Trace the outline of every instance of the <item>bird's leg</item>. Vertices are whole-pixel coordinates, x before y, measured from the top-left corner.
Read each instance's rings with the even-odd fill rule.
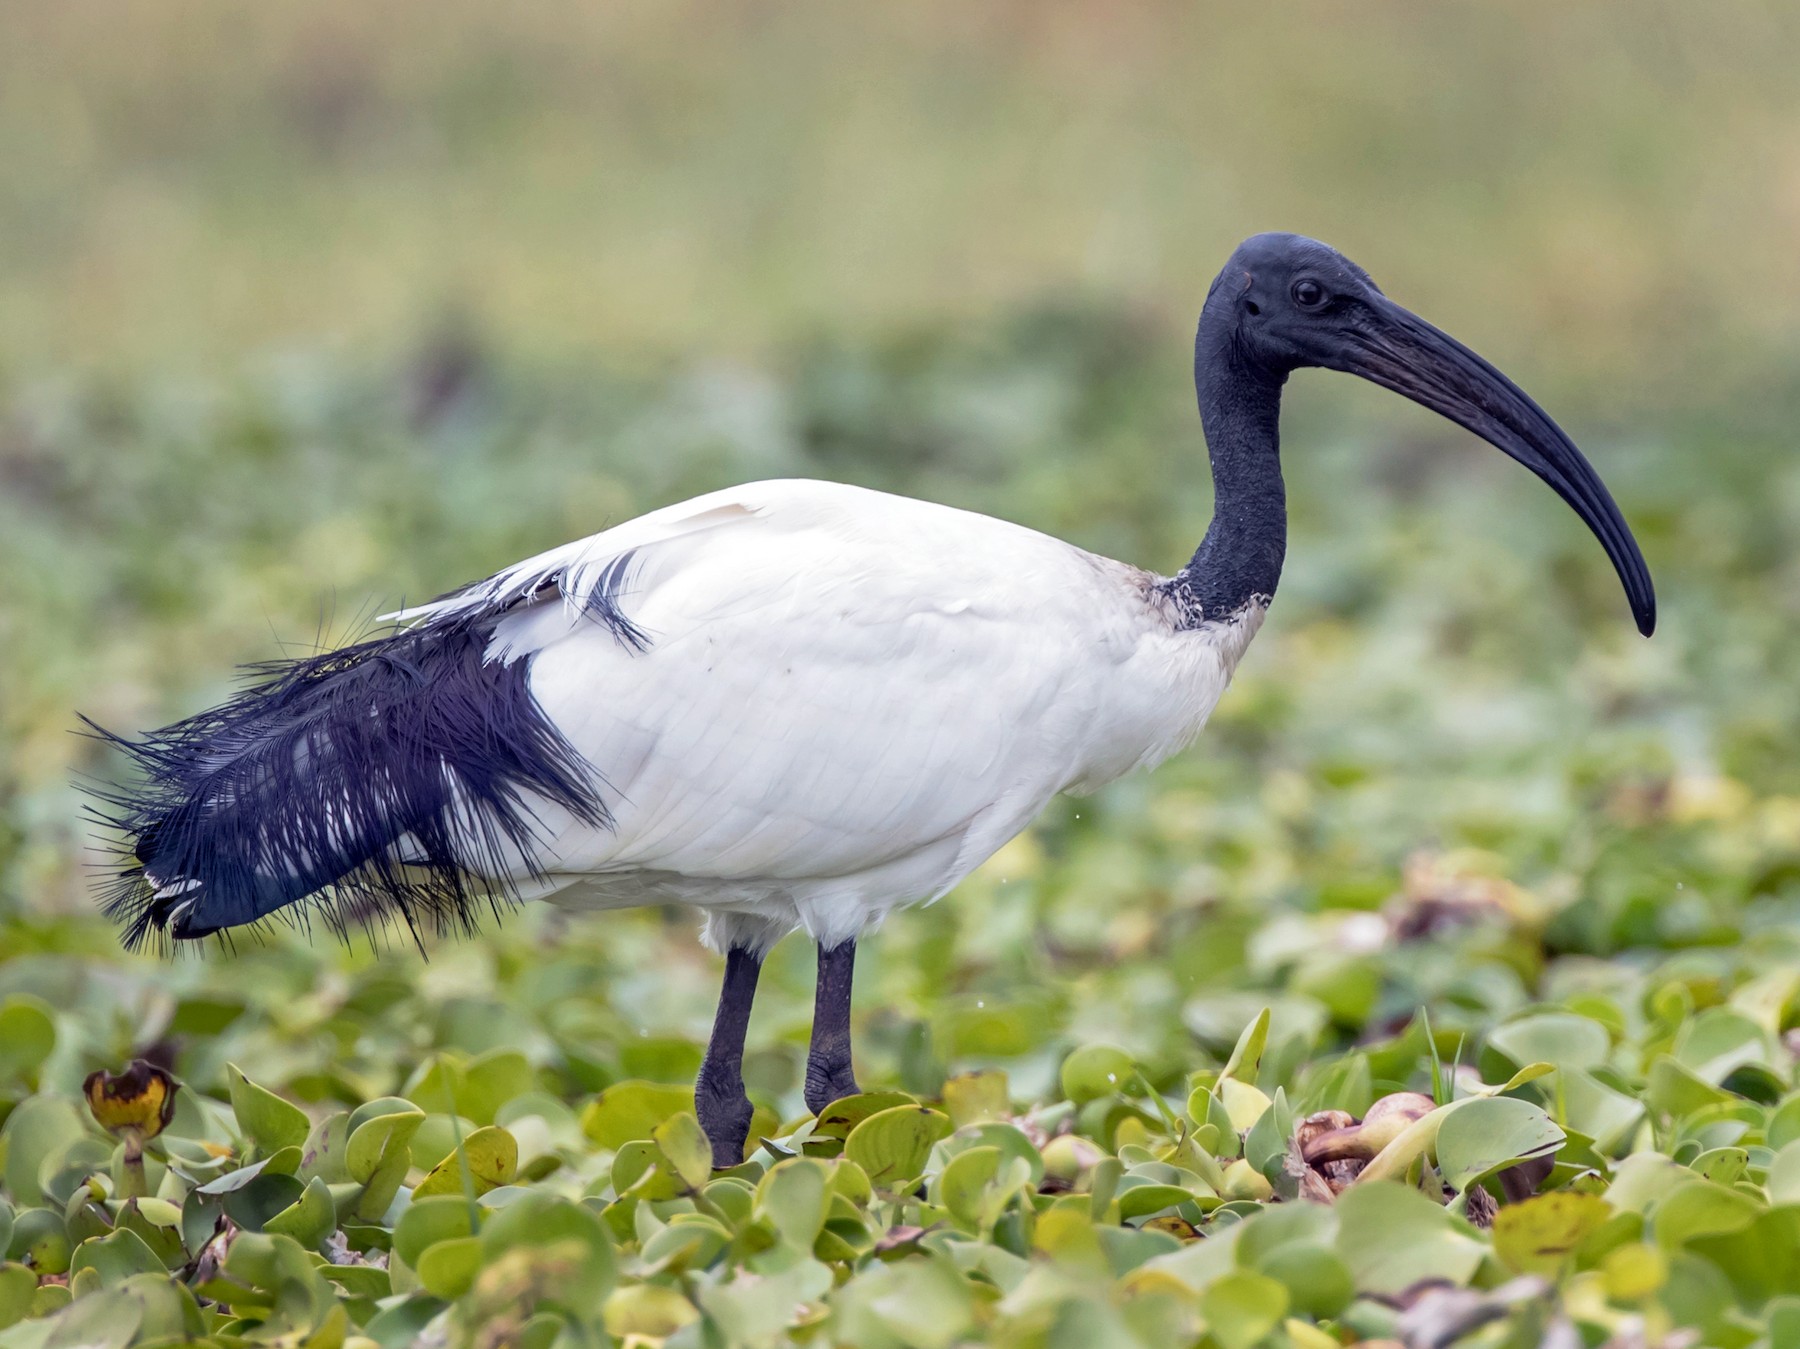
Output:
[[[712,1147],[714,1168],[731,1168],[742,1163],[753,1110],[745,1091],[742,1076],[742,1059],[748,1022],[762,962],[762,955],[741,947],[732,947],[727,951],[725,973],[712,1031],[696,1084],[695,1101],[697,1117]]]
[[[817,1115],[833,1102],[860,1092],[852,1071],[850,1015],[855,943],[852,939],[832,948],[819,947],[814,1020],[803,1094],[809,1109]]]

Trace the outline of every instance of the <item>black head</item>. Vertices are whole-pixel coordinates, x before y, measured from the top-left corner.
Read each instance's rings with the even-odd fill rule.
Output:
[[[1323,243],[1296,235],[1266,232],[1243,241],[1214,282],[1201,321],[1201,337],[1212,336],[1243,367],[1280,379],[1297,368],[1320,367],[1356,374],[1424,405],[1489,441],[1542,478],[1575,510],[1603,544],[1624,586],[1638,629],[1646,636],[1654,630],[1656,606],[1652,582],[1638,546],[1602,481],[1566,434],[1523,390],[1473,351],[1387,298],[1361,268]]]

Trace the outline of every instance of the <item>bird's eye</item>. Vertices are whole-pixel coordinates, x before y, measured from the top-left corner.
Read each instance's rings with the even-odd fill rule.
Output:
[[[1295,303],[1304,309],[1313,309],[1319,307],[1327,299],[1325,289],[1316,281],[1309,279],[1301,279],[1292,286],[1291,295]]]

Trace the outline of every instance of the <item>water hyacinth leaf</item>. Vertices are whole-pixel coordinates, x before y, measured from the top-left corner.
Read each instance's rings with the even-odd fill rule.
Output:
[[[969,1281],[948,1261],[936,1255],[878,1266],[832,1296],[834,1341],[848,1344],[899,1345],[909,1349],[947,1349],[964,1341],[975,1326],[975,1305]]]
[[[1730,1103],[1734,1098],[1728,1093],[1703,1079],[1671,1056],[1663,1055],[1654,1062],[1650,1069],[1646,1099],[1650,1109],[1662,1117],[1676,1119],[1696,1113],[1710,1106]]]
[[[810,1250],[825,1222],[828,1209],[828,1183],[826,1165],[811,1158],[793,1158],[779,1163],[766,1174],[756,1188],[755,1207],[770,1223],[784,1242],[797,1249]]]
[[[1215,1098],[1223,1109],[1232,1139],[1231,1154],[1236,1155],[1236,1136],[1246,1133],[1268,1112],[1272,1104],[1272,1099],[1255,1086],[1234,1078],[1221,1078],[1215,1089]]]
[[[1286,1287],[1279,1281],[1251,1271],[1240,1269],[1227,1274],[1210,1284],[1200,1295],[1200,1309],[1210,1336],[1225,1349],[1250,1349],[1266,1338],[1280,1324],[1288,1309],[1289,1301]]]
[[[1642,1101],[1610,1087],[1588,1072],[1579,1070],[1563,1070],[1559,1079],[1558,1088],[1562,1110],[1561,1116],[1571,1128],[1593,1139],[1595,1147],[1604,1154],[1614,1154],[1644,1117],[1645,1107]]]
[[[310,1249],[320,1246],[337,1225],[336,1207],[329,1188],[323,1179],[316,1176],[306,1184],[299,1200],[264,1221],[262,1228],[265,1232],[290,1236],[302,1245]]]
[[[945,1111],[957,1129],[971,1125],[1002,1118],[1010,1112],[1011,1103],[1007,1076],[1003,1072],[989,1070],[959,1074],[946,1080],[943,1087],[943,1100]]]
[[[475,1217],[466,1201],[459,1196],[428,1196],[414,1201],[401,1216],[394,1229],[393,1252],[414,1268],[424,1251],[437,1242],[463,1238],[473,1234]]]
[[[616,1150],[628,1142],[650,1139],[656,1125],[678,1112],[694,1110],[694,1095],[691,1087],[636,1080],[630,1080],[610,1086],[585,1108],[581,1115],[581,1127],[589,1139],[599,1147]]]
[[[1600,1196],[1569,1191],[1561,1191],[1535,1196],[1520,1203],[1502,1208],[1493,1221],[1492,1235],[1496,1255],[1516,1273],[1553,1276],[1559,1273],[1579,1242],[1607,1222],[1613,1211]]]
[[[10,1262],[0,1264],[0,1330],[24,1319],[32,1313],[38,1282],[37,1272],[24,1265]]]
[[[48,1329],[47,1337],[40,1341],[44,1349],[123,1349],[135,1339],[143,1323],[144,1307],[141,1301],[128,1295],[121,1289],[109,1289],[74,1302],[56,1314]]]
[[[857,1125],[873,1115],[901,1106],[918,1104],[917,1098],[908,1093],[883,1091],[867,1093],[841,1098],[827,1106],[814,1120],[811,1135],[814,1140],[845,1140]]]
[[[744,1272],[730,1281],[701,1285],[699,1292],[700,1304],[719,1326],[729,1327],[732,1336],[746,1343],[768,1342],[794,1322],[797,1308],[819,1298],[833,1286],[832,1271],[815,1259],[801,1259],[769,1275]]]
[[[1748,1017],[1725,1008],[1711,1008],[1683,1023],[1673,1046],[1673,1058],[1704,1081],[1716,1085],[1720,1084],[1738,1068],[1748,1065],[1767,1065],[1770,1049],[1762,1028]]]
[[[639,1283],[623,1286],[612,1292],[604,1303],[603,1324],[607,1333],[617,1338],[640,1337],[660,1342],[700,1318],[701,1312],[676,1289],[660,1285]]]
[[[1390,1180],[1352,1187],[1339,1196],[1335,1208],[1339,1222],[1336,1251],[1353,1274],[1358,1291],[1393,1295],[1421,1280],[1435,1278],[1461,1284],[1473,1274],[1485,1255],[1486,1247],[1462,1221],[1419,1191]]]
[[[1436,1152],[1438,1168],[1447,1184],[1459,1191],[1492,1173],[1525,1159],[1553,1153],[1566,1140],[1563,1131],[1536,1104],[1515,1098],[1474,1098],[1447,1112],[1438,1129]]]
[[[484,1221],[479,1235],[486,1261],[492,1263],[509,1251],[554,1249],[568,1270],[549,1299],[552,1303],[579,1317],[595,1317],[617,1280],[616,1259],[613,1243],[600,1216],[588,1207],[563,1198],[533,1192],[498,1211]]]
[[[960,1152],[947,1163],[935,1182],[936,1202],[954,1217],[969,1225],[980,1227],[983,1191],[996,1177],[1005,1158],[998,1148],[986,1146],[966,1149]]]
[[[1649,1217],[1650,1230],[1658,1245],[1670,1252],[1694,1238],[1724,1235],[1748,1227],[1764,1209],[1763,1205],[1743,1191],[1714,1184],[1683,1171],[1688,1178],[1677,1183],[1652,1207]]]
[[[51,1008],[40,1000],[29,995],[15,994],[0,1002],[0,1083],[28,1081],[56,1048],[56,1030]]]
[[[1523,1017],[1495,1028],[1487,1037],[1487,1047],[1505,1058],[1516,1071],[1537,1062],[1547,1062],[1560,1069],[1591,1069],[1604,1065],[1611,1051],[1611,1038],[1605,1026],[1587,1017],[1568,1012],[1542,1012]],[[1492,1070],[1486,1075],[1498,1079],[1502,1072]]]
[[[1116,1194],[1121,1217],[1128,1220],[1140,1218],[1192,1201],[1196,1197],[1194,1191],[1175,1185],[1144,1180],[1135,1176],[1127,1175],[1122,1178]]]
[[[80,1138],[88,1127],[77,1107],[61,1097],[36,1095],[19,1104],[8,1116],[0,1133],[0,1145],[4,1150],[4,1179],[6,1188],[13,1201],[23,1207],[42,1203],[45,1197],[39,1182],[40,1171],[46,1159],[67,1147],[71,1139]]]
[[[1272,1008],[1265,1006],[1242,1032],[1220,1074],[1221,1080],[1232,1079],[1254,1084],[1268,1040],[1272,1014]]]
[[[1295,1122],[1283,1089],[1277,1088],[1270,1105],[1246,1133],[1244,1145],[1244,1159],[1267,1179],[1279,1188],[1294,1185],[1294,1179],[1286,1174],[1284,1166],[1290,1140],[1294,1133]],[[1285,1197],[1293,1197],[1291,1187]]]
[[[439,1241],[429,1246],[420,1254],[416,1269],[420,1285],[433,1296],[452,1301],[466,1293],[473,1284],[481,1266],[482,1248],[479,1237],[469,1236]]]
[[[455,1150],[436,1164],[414,1190],[414,1199],[437,1195],[463,1194],[466,1185],[472,1185],[477,1196],[510,1183],[517,1173],[518,1149],[516,1141],[509,1132],[496,1126],[488,1126],[477,1130],[465,1139],[461,1148]]]
[[[41,1274],[62,1275],[68,1270],[74,1244],[69,1237],[66,1221],[62,1213],[48,1208],[32,1208],[19,1213],[14,1222],[12,1234],[4,1254],[6,1259],[25,1262]]]
[[[1079,1104],[1099,1099],[1124,1091],[1137,1075],[1133,1059],[1124,1050],[1109,1045],[1097,1044],[1080,1047],[1065,1058],[1061,1071],[1061,1084],[1064,1097]]]
[[[299,1148],[307,1141],[311,1128],[310,1120],[298,1107],[253,1082],[234,1064],[227,1064],[227,1075],[230,1100],[239,1128],[255,1145],[258,1151],[266,1156],[290,1147]]]
[[[224,1194],[224,1209],[227,1216],[240,1227],[253,1232],[263,1232],[269,1220],[300,1202],[306,1189],[294,1176],[265,1172],[241,1187]]]
[[[169,1202],[152,1198],[131,1199],[119,1211],[115,1219],[115,1228],[134,1232],[147,1244],[169,1270],[179,1270],[186,1262],[187,1254],[184,1248],[181,1209]]]
[[[1781,1148],[1770,1162],[1765,1183],[1771,1202],[1778,1205],[1800,1205],[1800,1141],[1794,1141]]]
[[[1008,1123],[988,1122],[959,1130],[942,1144],[942,1149],[947,1159],[958,1152],[973,1147],[996,1147],[1005,1157],[1021,1159],[1027,1164],[1033,1189],[1040,1185],[1045,1175],[1045,1161],[1039,1150],[1019,1127]]]
[[[454,1094],[456,1112],[480,1125],[493,1124],[497,1110],[514,1098],[532,1090],[536,1083],[535,1073],[524,1054],[515,1049],[495,1048],[477,1056],[464,1066]]]
[[[951,1132],[950,1120],[941,1113],[923,1106],[905,1105],[884,1110],[863,1120],[851,1131],[845,1143],[845,1156],[860,1166],[876,1189],[891,1189],[921,1176],[932,1146]]]
[[[400,1151],[407,1150],[426,1117],[424,1113],[401,1101],[407,1107],[366,1116],[360,1111],[352,1115],[347,1123],[349,1131],[344,1158],[344,1168],[349,1178],[366,1185],[380,1168]]]
[[[652,1133],[652,1139],[674,1172],[689,1189],[697,1189],[706,1184],[712,1173],[712,1157],[711,1146],[696,1117],[690,1112],[684,1111],[671,1116],[656,1126]]]
[[[349,1137],[350,1113],[339,1110],[314,1124],[301,1150],[302,1155],[297,1175],[303,1182],[318,1178],[329,1184],[346,1183],[351,1179],[346,1160]]]
[[[119,1229],[104,1237],[90,1238],[76,1247],[70,1265],[71,1282],[85,1270],[93,1270],[103,1287],[113,1286],[136,1274],[164,1274],[164,1262],[141,1237],[129,1230]]]

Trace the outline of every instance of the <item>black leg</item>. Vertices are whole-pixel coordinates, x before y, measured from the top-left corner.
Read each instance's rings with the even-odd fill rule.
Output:
[[[850,1015],[855,942],[849,940],[831,949],[819,948],[814,1020],[803,1097],[816,1116],[835,1101],[860,1092],[852,1071]]]
[[[696,1114],[712,1146],[714,1168],[729,1168],[742,1162],[753,1110],[744,1088],[741,1069],[747,1027],[762,962],[761,956],[736,946],[728,951],[721,994],[709,1043],[696,1084]]]

